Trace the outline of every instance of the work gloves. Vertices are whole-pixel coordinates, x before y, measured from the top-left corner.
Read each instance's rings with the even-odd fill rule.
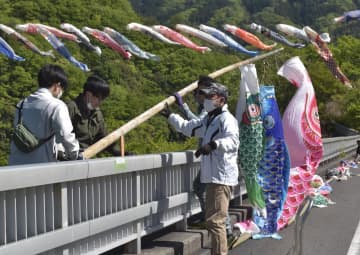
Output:
[[[65,152],[61,150],[58,150],[57,153],[57,160],[60,161],[68,161],[68,157],[67,159]]]
[[[204,145],[203,145],[195,152],[195,156],[198,158],[201,155],[207,155],[211,153],[211,151],[215,150],[217,147],[217,146],[216,142],[212,141],[208,143]]]
[[[164,109],[160,111],[160,114],[166,118],[168,119],[168,118],[172,112],[171,112],[169,108],[168,103],[165,103],[165,105]]]
[[[173,94],[174,98],[175,96],[176,102],[181,108],[183,106],[183,102],[182,98],[180,94],[176,92],[176,93]]]
[[[184,105],[182,98],[180,94],[176,92],[176,93],[173,94],[174,98],[175,97],[176,102],[179,107],[183,109],[183,103]],[[171,112],[169,108],[168,103],[165,103],[165,108],[159,113],[162,115],[166,118],[168,118],[172,112]]]
[[[79,160],[84,160],[84,158],[83,153],[84,153],[83,149],[80,149],[78,153],[77,152],[77,156],[75,159],[74,157],[72,158],[68,156],[65,152],[66,151],[60,150],[58,150],[57,153],[57,159],[58,161],[62,161]]]

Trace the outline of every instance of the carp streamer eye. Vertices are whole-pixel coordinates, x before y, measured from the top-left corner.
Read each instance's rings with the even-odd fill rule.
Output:
[[[253,118],[255,117],[258,117],[260,114],[260,109],[258,105],[254,104],[251,104],[248,106],[249,116]]]
[[[267,115],[265,118],[263,123],[265,128],[268,129],[269,129],[273,128],[275,124],[275,120],[274,119],[271,115]]]

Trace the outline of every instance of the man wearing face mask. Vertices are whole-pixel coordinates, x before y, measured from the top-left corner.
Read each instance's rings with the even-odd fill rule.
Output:
[[[202,88],[206,88],[210,86],[212,84],[210,83],[215,83],[215,80],[208,76],[204,76],[200,75],[198,81],[198,85],[197,89],[193,91],[194,98],[198,106],[197,113],[198,114],[194,114],[190,109],[186,102],[184,103],[181,96],[177,93],[174,94],[174,96],[182,114],[184,115],[187,120],[196,119],[198,119],[204,117],[207,113],[203,107],[203,103],[205,98],[203,94],[199,93]]]
[[[69,155],[69,159],[73,160],[78,158],[79,150],[79,144],[72,132],[73,128],[66,105],[60,98],[68,85],[67,77],[64,71],[60,66],[54,65],[46,65],[38,72],[38,79],[39,89],[17,104],[15,113],[14,126],[17,124],[21,112],[22,121],[29,131],[39,139],[44,141],[41,145],[31,152],[24,152],[19,149],[12,140],[11,144],[9,160],[9,165],[49,162],[57,161],[57,152],[56,143],[62,143],[65,151]]]
[[[77,98],[67,104],[76,137],[79,141],[81,150],[84,150],[107,135],[104,117],[99,107],[104,99],[108,97],[110,93],[110,88],[106,81],[95,75],[91,75],[86,81],[83,88],[83,93],[79,94]],[[107,148],[114,156],[120,156],[120,148],[116,143]]]
[[[177,93],[174,94],[176,101],[177,105],[179,106],[181,111],[187,120],[198,119],[204,118],[208,113],[204,107],[205,94],[201,92],[202,89],[210,87],[213,83],[217,83],[212,77],[200,75],[198,81],[198,85],[197,89],[193,93],[195,100],[198,105],[198,115],[196,115],[192,112],[187,104],[183,102],[182,97]],[[193,189],[195,194],[198,198],[201,207],[200,222],[192,225],[193,226],[198,226],[203,227],[203,222],[205,222],[205,199],[206,183],[202,183],[200,179],[201,169],[195,178],[193,182]],[[226,223],[226,229],[228,238],[232,238],[232,230],[231,219],[228,213]],[[199,146],[203,145],[202,144],[202,140],[200,137],[199,142]]]
[[[215,80],[208,76],[199,76],[198,83],[198,87],[193,93],[195,100],[198,105],[198,116],[192,112],[187,104],[183,102],[182,97],[177,93],[174,94],[175,98],[180,110],[187,120],[198,119],[205,117],[207,115],[207,111],[204,108],[203,104],[205,97],[204,93],[200,93],[201,89],[209,87]],[[193,182],[193,189],[196,196],[198,197],[201,209],[200,220],[199,225],[202,226],[205,221],[205,193],[206,185],[205,183],[201,183],[200,179],[200,175],[201,169],[195,178]],[[199,146],[201,146],[202,140],[200,137],[199,142]],[[229,223],[229,232],[231,232],[231,226]],[[227,233],[230,234],[232,233]]]
[[[227,238],[225,225],[232,186],[238,185],[238,170],[237,159],[239,143],[239,132],[237,120],[228,110],[227,104],[228,92],[226,87],[218,83],[213,83],[208,88],[204,88],[199,91],[205,95],[204,108],[208,113],[204,118],[190,120],[190,121],[183,119],[180,115],[171,113],[167,107],[161,113],[176,130],[188,136],[196,136],[202,138],[202,144],[195,153],[196,158],[202,155],[201,166],[201,182],[206,184],[206,192],[205,213],[207,228],[212,236],[212,255],[227,255]]]

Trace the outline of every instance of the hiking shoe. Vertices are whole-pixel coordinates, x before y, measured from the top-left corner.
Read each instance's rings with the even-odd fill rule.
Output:
[[[229,250],[232,249],[233,245],[236,241],[238,238],[238,236],[231,234],[232,235],[227,235],[227,245]]]

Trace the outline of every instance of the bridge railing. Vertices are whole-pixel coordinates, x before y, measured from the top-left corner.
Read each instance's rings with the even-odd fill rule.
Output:
[[[199,203],[192,193],[192,182],[200,167],[199,160],[194,157],[192,151],[134,156],[122,158],[110,158],[79,161],[4,167],[0,167],[0,254],[39,254],[69,254],[90,253],[97,254],[127,243],[134,252],[139,252],[141,248],[141,237],[175,223],[185,226],[187,217],[200,211]],[[324,164],[334,158],[355,150],[357,140],[360,136],[324,139]],[[246,193],[245,187],[241,184],[235,189],[234,196]]]
[[[356,136],[352,136],[340,137],[329,138],[323,139],[324,149],[324,154],[322,159],[322,163],[325,163],[345,154],[347,154],[351,152],[357,148],[357,143],[355,141],[360,140],[360,136]]]

